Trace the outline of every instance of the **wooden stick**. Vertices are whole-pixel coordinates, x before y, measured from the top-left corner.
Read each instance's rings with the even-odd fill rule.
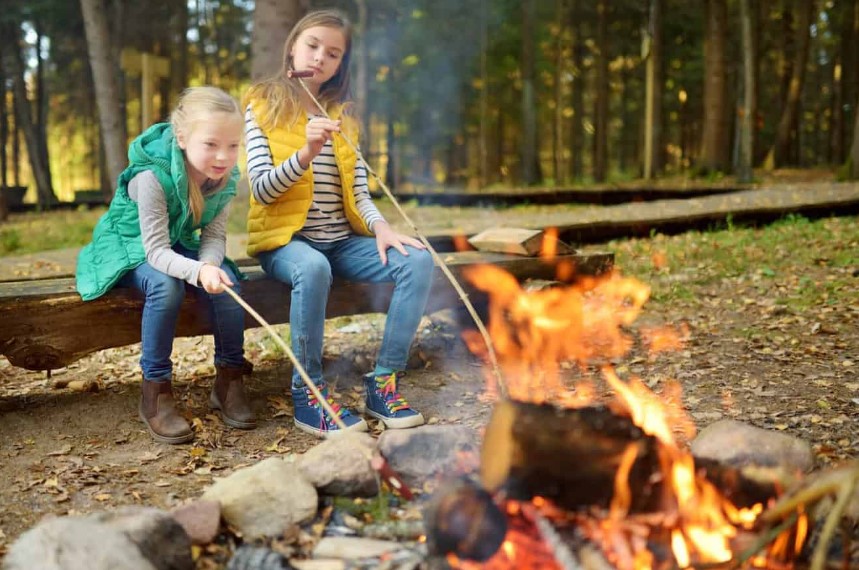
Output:
[[[325,411],[329,415],[344,434],[348,433],[348,428],[342,420],[335,412],[311,379],[289,346],[266,320],[237,294],[231,287],[224,285],[224,289],[233,299],[259,322],[288,356],[304,382],[318,400]],[[412,500],[414,496],[411,490],[402,479],[387,463],[384,457],[380,455],[378,459],[374,458],[372,453],[359,446],[358,449],[364,454],[375,474],[378,488],[381,497],[382,488],[380,477],[384,477],[386,482],[406,500]]]
[[[315,384],[310,378],[301,364],[289,346],[265,319],[239,296],[233,289],[228,286],[224,285],[224,289],[234,300],[257,320],[267,331],[288,356],[299,375],[305,384],[326,412],[340,429],[345,433],[348,428],[339,416],[323,396]]]
[[[375,179],[379,186],[391,201],[395,208],[430,253],[433,259],[440,268],[460,297],[476,325],[487,347],[487,353],[494,372],[501,396],[505,397],[507,393],[506,384],[502,375],[492,341],[485,326],[465,292],[445,263],[400,205],[398,201],[390,190],[380,177],[371,167],[358,148],[344,132],[338,133],[350,147],[367,170]],[[330,116],[306,85],[299,77],[298,81],[317,107],[326,118],[330,119]]]

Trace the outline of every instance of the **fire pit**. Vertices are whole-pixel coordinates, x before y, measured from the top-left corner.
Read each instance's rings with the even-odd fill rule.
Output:
[[[682,328],[647,329],[634,334],[631,327],[649,296],[647,285],[615,273],[539,291],[524,291],[513,277],[489,265],[473,272],[467,277],[490,296],[489,329],[504,377],[503,385],[490,378],[490,392],[499,396],[485,433],[479,482],[461,479],[439,490],[426,514],[428,547],[454,569],[611,568],[626,570],[685,568],[792,568],[807,539],[809,519],[802,505],[772,509],[784,491],[775,482],[754,482],[735,469],[695,460],[685,445],[694,435],[694,426],[684,413],[678,385],[672,384],[657,395],[638,377],[619,374],[613,365],[636,344],[656,353],[681,346],[689,332]],[[474,334],[466,339],[473,351],[484,354],[481,338]],[[578,381],[570,382],[562,372],[573,368],[579,372]]]

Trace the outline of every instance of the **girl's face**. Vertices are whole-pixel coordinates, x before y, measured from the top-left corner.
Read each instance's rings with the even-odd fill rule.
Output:
[[[243,123],[241,117],[218,112],[197,123],[188,133],[177,133],[177,144],[184,150],[189,175],[198,186],[202,186],[208,179],[219,180],[229,173],[237,161],[240,143],[243,135]]]
[[[320,86],[330,79],[337,73],[346,50],[346,37],[341,29],[322,26],[317,26],[306,29],[299,35],[291,49],[292,64],[295,70],[309,70],[314,72],[314,76],[305,80],[309,85]]]

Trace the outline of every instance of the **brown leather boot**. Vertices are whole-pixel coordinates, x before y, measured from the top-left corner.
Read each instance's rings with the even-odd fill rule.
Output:
[[[210,396],[210,408],[219,410],[223,422],[228,426],[240,429],[254,429],[257,425],[255,416],[248,403],[244,392],[242,376],[247,371],[245,366],[232,367],[228,366],[216,366],[216,376]]]
[[[141,419],[145,422],[154,439],[160,442],[171,444],[177,444],[189,442],[193,439],[194,435],[188,422],[176,411],[171,382],[155,382],[144,379],[142,385],[142,390],[139,411]]]

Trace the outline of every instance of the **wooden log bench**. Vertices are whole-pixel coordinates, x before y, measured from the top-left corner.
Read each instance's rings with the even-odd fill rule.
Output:
[[[95,351],[139,342],[142,299],[134,290],[117,288],[97,300],[84,303],[75,290],[73,276],[40,280],[0,282],[0,352],[15,366],[31,370],[49,370],[61,368]],[[609,253],[573,253],[550,260],[489,252],[439,253],[472,299],[477,301],[484,295],[472,288],[463,276],[463,270],[482,264],[492,264],[502,267],[522,281],[528,279],[552,280],[558,263],[574,263],[580,275],[596,275],[612,267],[613,255]],[[327,317],[387,311],[393,285],[359,283],[335,280],[330,294]],[[243,270],[249,279],[242,284],[242,297],[271,324],[288,323],[289,309],[289,287],[267,277],[259,266],[244,266]],[[177,327],[177,336],[194,336],[212,334],[208,319],[193,295],[188,295],[184,302]],[[435,270],[427,313],[462,306],[461,301],[438,266]],[[252,316],[246,315],[246,328],[259,326]]]

